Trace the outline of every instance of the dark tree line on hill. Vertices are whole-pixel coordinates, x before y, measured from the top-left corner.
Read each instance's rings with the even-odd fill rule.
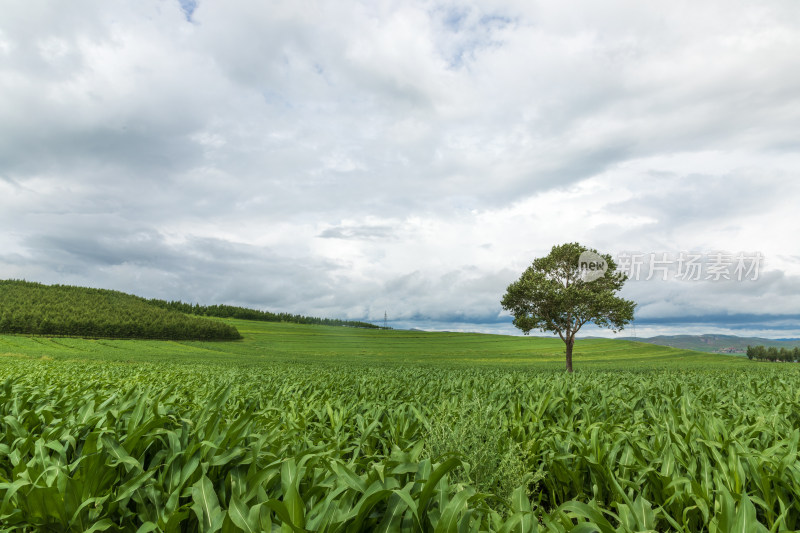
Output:
[[[303,324],[312,324],[321,325],[381,329],[381,327],[367,322],[311,317],[286,313],[275,313],[228,305],[218,305],[202,306],[198,304],[191,304],[178,301],[168,301],[156,299],[151,299],[146,302],[162,308],[177,311],[188,314],[203,316],[272,322],[285,322]]]
[[[0,280],[0,333],[28,334],[52,336],[72,336],[92,338],[125,338],[179,340],[233,340],[242,338],[236,328],[223,322],[195,317],[153,305],[138,297],[117,291],[60,285],[49,286],[38,283],[14,280]]]
[[[756,346],[748,346],[746,352],[747,357],[752,360],[776,362],[800,362],[800,347],[795,347],[791,349],[784,347],[779,348],[773,347],[766,347],[762,345]]]

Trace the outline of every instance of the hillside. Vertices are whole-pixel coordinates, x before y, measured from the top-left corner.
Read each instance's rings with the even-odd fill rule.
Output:
[[[702,335],[688,335],[658,336],[647,338],[622,337],[622,339],[678,348],[705,352],[726,353],[744,354],[748,345],[753,346],[762,345],[768,347],[785,348],[789,349],[800,345],[800,340],[779,340],[754,337],[742,337],[730,335],[706,334]]]
[[[192,340],[233,340],[242,338],[236,327],[221,321],[188,316],[177,311],[161,308],[150,304],[138,297],[116,291],[59,285],[50,286],[37,283],[14,280],[1,280],[0,285],[0,333],[27,334],[47,336],[72,336],[92,338],[118,338]]]
[[[359,366],[392,365],[424,365],[492,368],[496,367],[563,371],[564,367],[564,345],[561,339],[469,333],[428,332],[350,328],[255,321],[225,320],[229,324],[234,325],[243,336],[240,342],[212,344],[192,341],[164,343],[154,341],[126,340],[43,339],[39,338],[0,336],[0,355],[23,357],[45,357],[55,359],[93,359],[127,361],[182,361],[188,363],[206,362],[227,365],[267,365],[284,362],[308,364],[354,364]],[[615,369],[681,368],[718,366],[723,367],[752,364],[748,359],[613,339],[589,339],[576,342],[574,357],[576,370]]]

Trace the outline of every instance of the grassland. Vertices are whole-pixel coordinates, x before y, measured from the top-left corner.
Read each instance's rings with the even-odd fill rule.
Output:
[[[588,340],[576,344],[575,375],[565,375],[561,340],[483,335],[389,331],[232,321],[245,338],[231,342],[167,342],[0,336],[0,473],[0,530],[15,531],[414,531],[792,531],[800,528],[800,471],[797,450],[800,439],[800,373],[794,367],[622,341]]]
[[[228,363],[239,365],[285,362],[325,363],[416,364],[443,366],[482,366],[512,368],[563,369],[564,344],[560,339],[552,338],[393,330],[378,330],[236,320],[224,320],[240,332],[244,339],[234,342],[160,341],[60,338],[0,335],[0,353],[29,357],[50,357],[56,359],[92,359],[111,360]],[[577,369],[612,367],[619,369],[641,369],[719,365],[726,367],[748,363],[739,358],[627,341],[604,339],[589,339],[577,341],[574,354]]]

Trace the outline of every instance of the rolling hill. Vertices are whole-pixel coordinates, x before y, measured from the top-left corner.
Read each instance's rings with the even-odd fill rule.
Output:
[[[226,365],[263,367],[278,363],[319,365],[433,365],[439,367],[459,367],[541,369],[564,370],[564,344],[559,339],[470,333],[427,332],[400,330],[380,330],[226,319],[225,323],[235,327],[242,335],[242,340],[234,343],[213,343],[193,341],[164,342],[141,340],[97,340],[74,338],[49,338],[0,335],[0,354],[22,357],[45,357],[55,359],[88,359],[112,361],[170,361],[192,363],[218,363]],[[574,357],[576,369],[620,369],[679,368],[734,365],[751,363],[743,358],[614,339],[586,339],[576,342]]]
[[[155,306],[138,297],[117,291],[60,285],[50,286],[38,283],[16,280],[1,280],[0,285],[0,333],[25,334],[48,336],[71,336],[95,338],[122,338],[188,340],[235,340],[241,337],[235,326],[219,321],[189,316],[180,312]]]
[[[0,354],[65,358],[81,357],[138,360],[164,359],[193,361],[198,360],[243,363],[262,363],[266,361],[381,363],[417,363],[443,365],[514,366],[543,366],[561,368],[564,360],[564,344],[558,339],[469,333],[433,332],[294,323],[287,321],[300,316],[263,313],[254,315],[255,320],[198,316],[206,313],[229,314],[249,311],[227,306],[205,307],[147,299],[116,291],[9,280],[0,282],[0,334],[34,335],[36,338],[0,337]],[[576,342],[574,357],[577,365],[626,368],[632,366],[730,363],[737,358],[702,353],[691,348],[694,344],[670,347],[636,340],[586,338]],[[210,345],[205,341],[243,339],[238,343]],[[158,340],[181,341],[164,345]],[[87,339],[116,339],[95,342]],[[335,324],[346,324],[341,321],[326,321]]]

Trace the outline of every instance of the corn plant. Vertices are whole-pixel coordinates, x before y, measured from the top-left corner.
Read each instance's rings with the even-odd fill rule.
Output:
[[[785,369],[618,372],[600,371],[574,374],[484,368],[278,363],[237,367],[233,365],[0,358],[0,531],[179,531],[390,532],[535,531],[616,532],[659,531],[792,531],[800,529],[800,373]]]

